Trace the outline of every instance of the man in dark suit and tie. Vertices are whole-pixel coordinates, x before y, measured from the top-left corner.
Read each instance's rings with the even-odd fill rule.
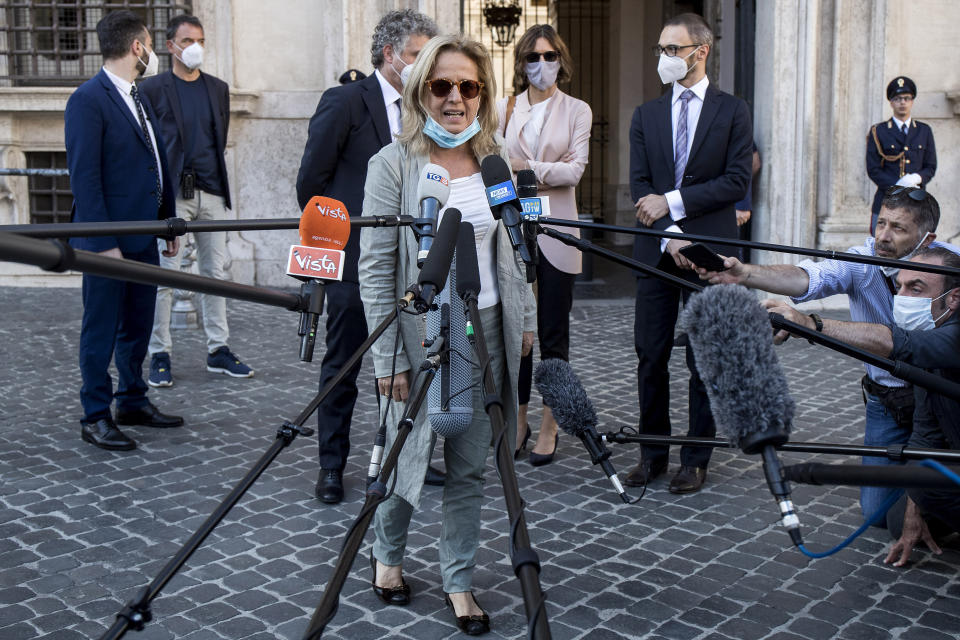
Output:
[[[734,204],[745,196],[751,178],[752,126],[746,103],[711,86],[704,68],[714,40],[712,32],[702,16],[687,13],[666,21],[655,52],[659,57],[658,71],[664,84],[673,83],[670,92],[635,109],[630,131],[631,164],[630,168],[631,194],[636,203],[638,225],[661,230],[734,238],[738,236]],[[638,356],[638,389],[642,434],[670,435],[668,365],[681,290],[654,277],[638,276],[635,323],[635,345]],[[690,242],[637,235],[634,245],[634,259],[694,282],[698,277],[679,250]],[[689,371],[689,436],[712,437],[716,431],[705,388],[697,372],[692,351],[688,348],[686,358]],[[681,467],[668,486],[673,493],[697,492],[704,482],[711,449],[703,447],[682,447]],[[626,485],[641,486],[666,471],[669,447],[644,445],[639,464],[627,475]]]
[[[870,232],[873,236],[885,191],[892,185],[927,188],[936,171],[937,162],[934,138],[930,126],[911,117],[911,113],[917,93],[917,87],[911,79],[905,76],[899,76],[888,83],[886,94],[894,115],[888,120],[873,125],[867,135],[866,162],[868,176],[877,186],[871,212]]]
[[[72,93],[65,110],[65,140],[74,204],[74,222],[102,222],[164,219],[173,216],[175,196],[154,112],[133,83],[138,77],[156,74],[158,63],[151,36],[142,20],[130,11],[111,11],[96,26],[103,61],[103,70]],[[136,442],[120,431],[116,424],[165,428],[182,426],[183,418],[162,414],[147,398],[142,366],[153,321],[156,287],[84,274],[82,287],[83,313],[79,352],[82,386],[80,393],[84,416],[81,422],[81,439],[106,450],[132,450]],[[157,265],[158,249],[154,236],[121,236],[72,239],[75,248]],[[120,376],[115,394],[108,368],[113,358]],[[178,241],[167,241],[164,255],[176,255]],[[116,397],[116,422],[109,408]]]
[[[178,187],[176,206],[178,216],[190,221],[227,219],[231,204],[224,152],[229,124],[229,89],[227,84],[214,76],[201,72],[206,44],[202,23],[193,15],[177,15],[168,24],[166,46],[171,55],[172,70],[141,82],[141,90],[157,112],[172,180]],[[202,295],[203,327],[207,338],[207,370],[239,378],[250,378],[255,373],[228,348],[229,331],[226,314],[226,300],[220,296]],[[159,287],[153,329],[148,349],[151,359],[148,383],[156,387],[172,386],[170,318],[174,291],[168,287]],[[225,232],[196,234],[199,271],[201,275],[221,279],[227,278],[224,266],[228,258]],[[180,269],[181,260],[179,256],[161,258],[160,263],[164,268]]]
[[[400,102],[405,69],[409,69],[423,45],[439,32],[436,23],[425,15],[406,9],[385,14],[375,29],[371,51],[375,72],[362,80],[331,88],[324,92],[309,126],[309,132],[297,180],[297,198],[302,209],[313,196],[320,195],[342,200],[351,216],[360,216],[368,161],[400,131]],[[337,374],[347,360],[368,336],[358,283],[359,228],[351,233],[346,250],[345,270],[342,282],[326,282],[326,350],[322,363],[320,378],[321,389]],[[327,397],[318,409],[318,435],[321,472],[316,487],[316,496],[325,503],[339,503],[343,497],[342,473],[350,450],[349,433],[352,414],[358,393],[356,382],[359,365]]]

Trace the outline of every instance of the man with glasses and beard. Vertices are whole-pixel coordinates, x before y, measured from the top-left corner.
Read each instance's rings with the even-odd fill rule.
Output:
[[[744,264],[732,256],[724,259],[727,271],[714,272],[698,269],[701,278],[713,284],[737,284],[791,297],[795,304],[839,294],[848,294],[851,319],[855,322],[894,325],[894,297],[897,291],[897,269],[837,260],[812,261],[805,260],[796,265],[766,265]],[[915,187],[893,186],[886,191],[878,217],[874,237],[866,239],[865,244],[847,249],[849,253],[907,260],[925,246],[944,247],[960,252],[957,247],[934,241],[940,214],[939,205],[933,196]],[[911,435],[914,406],[913,389],[909,384],[876,367],[865,365],[866,373],[862,380],[862,393],[866,411],[864,445],[885,446],[906,443]],[[872,515],[893,489],[862,487],[860,501],[864,517]],[[865,457],[864,464],[897,464],[885,458]],[[809,315],[817,331],[823,331],[823,320],[815,313]]]
[[[909,77],[899,76],[890,82],[885,91],[894,114],[889,120],[873,125],[867,135],[866,150],[866,164],[868,176],[877,186],[872,209],[869,233],[873,234],[885,190],[894,185],[926,188],[935,174],[937,162],[933,133],[929,126],[912,118],[910,114],[918,91],[915,84]]]
[[[426,42],[439,32],[432,18],[408,9],[386,13],[375,28],[371,50],[374,73],[361,80],[332,88],[324,92],[309,125],[309,132],[297,179],[297,199],[302,210],[314,195],[327,196],[342,201],[352,217],[361,215],[368,160],[400,133],[400,103],[405,75]],[[348,242],[342,282],[328,281],[325,286],[327,319],[325,339],[326,349],[322,363],[319,383],[321,389],[335,376],[368,335],[358,284],[359,232],[353,232]],[[317,409],[321,473],[315,489],[317,499],[329,504],[339,503],[343,497],[342,473],[350,450],[349,433],[352,415],[358,393],[356,382],[359,364],[326,398]],[[430,483],[443,482],[441,476]]]

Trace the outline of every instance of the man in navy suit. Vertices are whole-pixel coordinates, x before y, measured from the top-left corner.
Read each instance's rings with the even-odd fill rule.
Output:
[[[713,33],[701,15],[682,14],[665,22],[656,50],[659,60],[658,71],[664,84],[673,84],[670,92],[635,109],[630,131],[630,180],[632,197],[636,203],[638,225],[655,229],[732,238],[738,237],[734,204],[745,196],[750,182],[752,153],[752,124],[746,103],[711,86],[704,69],[713,41]],[[643,434],[670,435],[668,365],[681,291],[670,283],[638,275],[635,322],[635,345],[638,356],[638,392],[641,415],[640,428]],[[690,242],[637,235],[634,244],[634,259],[694,282],[698,279],[690,263],[678,250]],[[704,386],[697,372],[692,351],[687,349],[686,359],[689,370],[689,436],[713,437],[715,426]],[[711,449],[704,447],[682,447],[681,466],[668,487],[672,493],[698,492],[704,482]],[[668,446],[644,445],[639,464],[627,475],[626,485],[641,486],[667,470]]]
[[[229,87],[224,81],[201,71],[206,44],[202,24],[195,16],[182,14],[172,18],[167,28],[167,48],[171,55],[172,70],[141,82],[141,90],[159,116],[159,130],[166,144],[165,154],[169,164],[173,183],[178,185],[176,207],[178,216],[190,221],[227,219],[231,204],[224,152],[229,124]],[[207,370],[239,378],[251,378],[255,372],[231,352],[227,344],[229,334],[225,298],[206,294],[201,297],[204,331],[207,338]],[[170,325],[173,291],[171,287],[159,287],[153,329],[148,349],[151,358],[148,382],[153,387],[168,387],[173,385],[171,362],[172,343]],[[199,273],[204,276],[226,280],[225,264],[228,258],[225,232],[196,234]],[[160,258],[161,267],[178,270],[182,261],[179,256]]]
[[[868,176],[877,186],[871,212],[870,232],[873,236],[885,191],[892,185],[927,188],[936,171],[937,163],[935,144],[932,129],[926,124],[910,117],[917,91],[915,83],[907,76],[898,76],[888,83],[886,94],[894,115],[887,121],[874,124],[867,135],[866,162]]]
[[[163,219],[173,216],[175,195],[164,157],[155,115],[133,83],[139,76],[155,74],[159,63],[152,47],[152,38],[142,20],[130,11],[114,11],[97,22],[97,33],[104,62],[102,70],[73,93],[65,109],[65,140],[74,204],[73,220],[79,222],[102,222]],[[81,422],[81,439],[106,450],[135,450],[136,442],[118,429],[117,424],[165,428],[182,426],[183,418],[162,414],[147,398],[142,366],[153,321],[156,287],[84,274],[82,287],[83,313],[78,359],[82,377],[81,400],[84,416]],[[159,253],[154,236],[126,236],[72,239],[75,248],[156,265]],[[120,377],[115,394],[108,367],[113,358]],[[164,255],[176,255],[178,241],[168,241]],[[116,397],[116,422],[112,417],[110,407]]]
[[[400,132],[400,104],[404,69],[410,68],[423,45],[439,32],[436,23],[425,15],[406,9],[387,13],[375,28],[371,50],[374,73],[361,80],[332,88],[324,92],[309,125],[309,132],[297,180],[297,198],[302,209],[314,195],[327,196],[343,201],[351,216],[361,215],[368,160]],[[342,282],[326,282],[326,350],[322,363],[319,385],[322,389],[368,336],[358,283],[359,228],[350,233]],[[343,496],[342,473],[350,450],[349,435],[352,413],[358,393],[356,382],[359,365],[327,397],[318,409],[318,435],[321,472],[316,487],[316,497],[329,504],[341,502]]]

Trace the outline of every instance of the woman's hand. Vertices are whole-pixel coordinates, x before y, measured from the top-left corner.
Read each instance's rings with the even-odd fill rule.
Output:
[[[397,374],[392,378],[393,382],[392,392],[394,401],[401,402],[406,402],[409,394],[409,377],[408,372],[402,372]],[[386,397],[390,392],[391,382],[391,377],[377,378],[379,393]]]
[[[514,173],[524,170],[529,169],[529,165],[525,159],[512,157],[510,159],[511,168]]]
[[[529,355],[532,351],[534,340],[534,332],[530,331],[524,331],[522,335],[522,346],[521,355],[525,356]]]

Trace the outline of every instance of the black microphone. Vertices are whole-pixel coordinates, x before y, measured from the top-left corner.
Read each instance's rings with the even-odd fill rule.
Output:
[[[762,307],[754,294],[741,285],[717,285],[707,287],[700,293],[691,296],[681,318],[682,325],[688,334],[698,370],[706,388],[711,409],[718,429],[746,454],[762,454],[764,472],[768,485],[778,504],[782,523],[796,546],[802,545],[799,527],[799,520],[790,497],[790,487],[784,476],[775,447],[788,441],[795,405],[775,352],[768,314]]]
[[[539,262],[538,233],[539,227],[536,220],[524,220],[522,226],[524,241],[531,258],[531,263],[526,265],[526,278],[528,283],[533,283],[536,279],[536,268]],[[536,198],[538,194],[537,180],[534,170],[525,169],[517,172],[517,192],[519,198]]]
[[[485,189],[488,203],[495,219],[503,221],[509,235],[512,246],[519,254],[522,260],[528,264],[532,264],[532,259],[524,241],[520,226],[522,217],[521,212],[522,207],[518,199],[509,168],[505,161],[498,155],[490,155],[482,159],[481,166],[481,174]]]
[[[419,243],[417,261],[418,267],[422,268],[435,237],[436,225],[440,209],[445,205],[450,193],[448,172],[443,167],[429,162],[424,168],[418,184],[416,198],[419,205],[420,217],[415,220],[413,227]]]
[[[468,222],[461,222],[457,240],[456,263],[457,278],[456,289],[459,296],[465,301],[470,296],[478,296],[481,290],[481,281],[479,270],[478,259],[475,242],[475,231],[473,225]]]
[[[444,288],[450,268],[456,243],[457,235],[462,216],[460,211],[455,208],[448,208],[445,212],[439,226],[434,242],[421,270],[417,282],[419,290],[414,300],[414,306],[418,312],[425,313],[433,304],[434,298]]]
[[[593,464],[600,464],[603,471],[610,480],[622,500],[629,505],[631,498],[625,492],[609,459],[610,453],[596,431],[597,417],[593,405],[568,362],[558,359],[546,359],[539,364],[534,375],[534,381],[545,405],[550,408],[559,426],[567,433],[580,439],[588,450]]]

